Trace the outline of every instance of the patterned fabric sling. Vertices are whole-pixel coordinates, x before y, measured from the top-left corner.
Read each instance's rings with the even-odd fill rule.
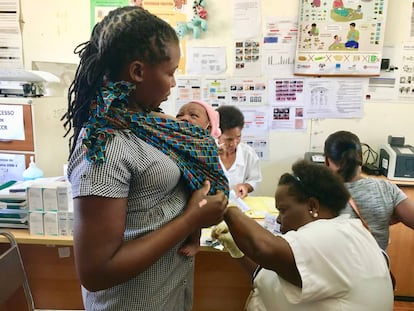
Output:
[[[101,89],[92,105],[89,120],[85,125],[82,140],[87,159],[92,162],[103,163],[106,158],[106,142],[112,138],[116,129],[128,129],[142,140],[155,147],[171,158],[178,166],[191,191],[200,189],[205,180],[209,180],[211,184],[210,193],[214,194],[218,189],[229,194],[228,182],[221,167],[215,141],[207,131],[198,126],[184,122],[156,116],[142,112],[132,112],[127,109],[128,101],[128,96],[135,87],[132,83],[122,81],[114,83],[108,81]]]

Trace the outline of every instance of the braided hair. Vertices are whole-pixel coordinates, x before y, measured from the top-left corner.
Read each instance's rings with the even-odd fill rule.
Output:
[[[65,138],[73,128],[74,132],[69,141],[70,154],[72,152],[81,128],[89,118],[91,102],[95,99],[98,91],[103,85],[105,80],[116,81],[124,68],[134,60],[140,60],[151,65],[155,65],[169,60],[167,45],[173,43],[179,43],[175,30],[166,22],[140,7],[134,6],[125,6],[112,11],[100,22],[94,27],[89,41],[82,43],[76,47],[74,53],[79,55],[80,61],[74,79],[69,88],[68,95],[68,109],[61,119],[66,130]]]
[[[330,135],[329,135],[325,142],[324,148],[324,152],[325,156],[333,161],[339,168],[338,172],[345,182],[351,181],[353,177],[357,174],[357,168],[362,165],[362,149],[360,141],[358,137],[354,134],[348,131],[338,131]]]

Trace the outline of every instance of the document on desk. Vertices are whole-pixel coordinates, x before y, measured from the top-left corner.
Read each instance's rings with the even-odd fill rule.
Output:
[[[231,189],[229,197],[229,205],[233,205],[238,207],[244,213],[251,218],[258,219],[264,219],[267,213],[277,213],[275,206],[275,201],[273,197],[259,196],[248,196],[242,199],[240,197],[236,197],[235,192]]]
[[[242,198],[236,196],[236,194],[234,190],[231,190],[229,194],[229,201],[228,205],[231,206],[236,206],[244,213],[252,209],[241,199]]]

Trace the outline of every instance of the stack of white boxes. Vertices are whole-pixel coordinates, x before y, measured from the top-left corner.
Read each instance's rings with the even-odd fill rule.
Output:
[[[73,202],[70,182],[64,181],[52,181],[50,182],[35,182],[28,187],[26,191],[29,208],[29,228],[30,234],[37,235],[68,236],[73,235]]]

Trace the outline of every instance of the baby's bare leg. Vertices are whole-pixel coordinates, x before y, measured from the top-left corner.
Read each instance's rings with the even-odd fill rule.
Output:
[[[185,245],[184,245],[180,248],[179,252],[189,257],[191,256],[195,256],[195,254],[199,251],[200,247],[200,244],[201,230],[198,230],[194,232],[186,239]]]

